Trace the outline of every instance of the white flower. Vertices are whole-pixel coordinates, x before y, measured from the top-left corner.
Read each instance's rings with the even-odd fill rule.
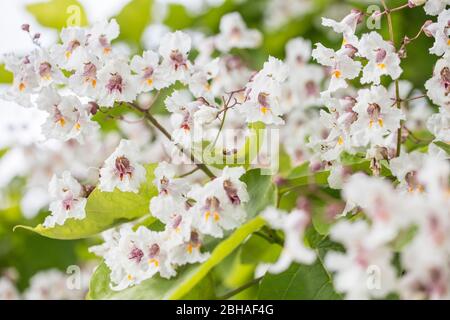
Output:
[[[261,121],[267,124],[273,124],[277,125],[285,123],[281,117],[282,113],[280,104],[281,88],[281,84],[286,80],[288,73],[287,66],[281,61],[270,56],[269,59],[264,65],[263,69],[247,84],[246,89],[247,97],[245,102],[237,109],[246,116],[246,120],[251,123],[254,122]]]
[[[66,141],[71,139],[75,139],[81,143],[84,143],[86,138],[87,138],[94,132],[99,129],[99,125],[95,122],[91,121],[86,107],[82,105],[79,99],[75,96],[60,96],[55,89],[49,87],[43,89],[37,100],[38,107],[50,113],[41,127],[44,135],[49,138],[54,138]]]
[[[450,5],[450,0],[427,0],[427,1],[425,5],[425,10],[427,14],[432,15],[437,15],[443,11],[446,7],[446,6]]]
[[[390,168],[394,176],[400,181],[400,185],[397,187],[408,191],[409,192],[416,192],[414,191],[423,192],[423,186],[419,183],[418,178],[418,172],[422,167],[424,163],[426,155],[417,151],[414,151],[410,153],[402,152],[400,156],[391,160],[390,161]]]
[[[386,181],[376,177],[369,177],[361,173],[355,173],[345,184],[343,190],[344,197],[349,202],[358,205],[372,221],[371,232],[366,234],[367,245],[375,246],[388,243],[394,239],[398,234],[400,230],[404,230],[411,225],[416,216],[419,212],[413,209],[415,204],[405,198],[399,193],[395,192],[392,186]]]
[[[119,60],[110,60],[102,69],[98,71],[98,77],[100,84],[100,97],[98,103],[103,106],[112,107],[115,101],[119,101],[130,102],[134,101],[137,95],[137,81],[136,76],[132,75],[130,67],[125,61]]]
[[[350,80],[356,78],[359,74],[362,66],[360,62],[352,59],[355,51],[354,47],[344,47],[336,52],[334,50],[324,47],[322,44],[318,43],[312,53],[312,55],[320,64],[331,68],[331,78],[328,90],[330,92],[336,92],[338,89],[347,88],[348,85],[346,79]]]
[[[44,227],[49,228],[53,227],[56,225],[63,225],[66,220],[71,218],[80,220],[85,218],[86,215],[85,210],[87,199],[83,196],[84,192],[83,188],[78,181],[73,178],[70,172],[64,171],[59,179],[55,174],[50,182],[48,190],[51,198],[50,208],[51,215],[47,216],[43,225]]]
[[[345,253],[336,252],[332,251],[327,253],[325,257],[325,265],[331,271],[336,272],[334,276],[334,285],[337,291],[345,293],[346,299],[359,299],[382,298],[395,289],[396,283],[395,270],[391,264],[393,254],[391,250],[384,246],[374,247],[368,243],[367,238],[370,229],[367,222],[361,220],[354,223],[343,221],[335,225],[331,229],[330,236],[332,240],[342,243],[346,249]]]
[[[188,81],[192,66],[188,58],[189,53],[191,49],[191,38],[186,34],[180,31],[166,34],[161,40],[159,50],[159,54],[162,56],[163,60],[160,67],[160,71],[168,82],[173,83],[178,80],[184,83]]]
[[[15,102],[25,107],[31,106],[31,95],[39,86],[37,73],[34,67],[34,63],[30,60],[33,57],[27,56],[20,58],[13,54],[5,55],[5,69],[12,72],[14,77],[13,83],[11,87],[4,96],[5,99]]]
[[[254,29],[248,29],[240,14],[238,12],[235,12],[224,15],[221,19],[220,24],[220,34],[216,36],[215,43],[216,47],[223,52],[227,52],[233,48],[254,48],[259,46],[261,42],[262,38],[261,34],[258,30]]]
[[[189,81],[189,89],[195,97],[202,97],[206,99],[209,103],[214,103],[214,94],[211,89],[211,80],[217,76],[219,72],[219,57],[205,64],[200,66],[195,65],[195,69]]]
[[[11,280],[6,277],[0,277],[0,300],[19,300],[20,296],[18,291],[14,285]]]
[[[357,10],[352,10],[351,13],[344,17],[342,21],[338,22],[332,19],[322,18],[322,25],[332,28],[335,32],[343,35],[343,44],[352,44],[353,46],[357,46],[358,40],[355,34],[356,28],[359,23],[361,23],[364,17],[364,12]]]
[[[81,96],[89,97],[96,100],[99,96],[101,83],[99,85],[98,72],[103,66],[99,59],[93,55],[86,55],[69,79],[69,86],[73,91]]]
[[[450,55],[449,57],[445,57],[437,61],[435,68],[434,67],[433,77],[425,83],[425,87],[427,90],[427,95],[433,102],[439,106],[450,106]]]
[[[172,262],[177,265],[182,265],[195,263],[199,262],[203,262],[209,258],[209,253],[202,253],[201,250],[202,243],[201,236],[199,232],[195,230],[191,230],[189,238],[183,243],[171,249],[170,254],[170,258]]]
[[[105,162],[104,167],[100,169],[100,176],[99,187],[102,192],[112,192],[116,187],[123,192],[131,191],[137,193],[141,183],[145,181],[146,172],[144,167],[137,161],[138,157],[138,150],[134,143],[128,140],[122,139],[118,147]]]
[[[171,84],[164,79],[164,74],[161,74],[159,67],[159,61],[160,57],[156,52],[150,51],[144,51],[142,57],[137,55],[133,57],[130,63],[131,70],[138,74],[138,92],[147,92],[155,89],[159,90]]]
[[[189,210],[195,214],[194,223],[202,233],[217,237],[223,237],[223,230],[231,230],[243,223],[246,217],[246,212],[241,205],[249,200],[245,184],[238,179],[244,172],[243,168],[230,168],[226,167],[223,172],[221,177],[218,177],[212,181],[208,182],[205,186],[192,189],[188,196],[196,201],[196,204]]]
[[[99,254],[105,259],[105,263],[111,271],[110,277],[111,281],[111,288],[114,290],[122,290],[130,286],[138,284],[144,280],[152,277],[159,272],[162,277],[169,278],[175,275],[176,273],[169,259],[169,255],[171,244],[167,239],[167,235],[163,232],[157,232],[151,231],[142,226],[135,231],[132,230],[131,226],[128,225],[121,228],[118,232],[114,231],[112,236],[108,235],[105,243],[101,248],[97,247],[91,248],[92,252]]]
[[[154,172],[156,178],[153,182],[157,187],[159,193],[157,197],[153,197],[150,202],[150,212],[159,219],[164,222],[168,221],[173,212],[186,210],[185,206],[186,198],[189,188],[188,184],[184,179],[176,178],[174,169],[167,162],[163,162],[158,165]]]
[[[427,127],[430,132],[435,136],[436,140],[441,141],[448,143],[450,142],[450,110],[447,108],[440,108],[440,112],[432,115],[427,122]]]
[[[387,90],[382,86],[373,86],[369,89],[363,89],[359,90],[356,104],[353,110],[358,113],[358,119],[352,124],[351,131],[355,145],[364,146],[370,143],[375,144],[383,144],[383,139],[386,134],[395,132],[400,126],[400,121],[404,119],[402,111],[395,106],[390,99]]]
[[[112,53],[112,48],[111,41],[115,39],[119,36],[120,29],[118,24],[115,19],[111,19],[109,22],[105,20],[99,22],[94,25],[88,32],[87,38],[88,40],[88,46],[101,60],[106,59],[110,57]]]
[[[285,245],[277,262],[269,267],[268,271],[272,273],[280,273],[288,269],[292,262],[307,264],[312,264],[316,259],[315,251],[304,246],[304,236],[306,228],[310,222],[310,217],[306,212],[296,209],[288,214],[272,207],[263,210],[262,215],[269,225],[276,229],[283,231],[285,236]]]
[[[85,29],[77,27],[69,27],[63,29],[60,34],[60,37],[63,43],[54,45],[50,50],[50,54],[52,57],[60,67],[69,70],[77,69],[86,59],[88,53],[86,48],[87,40],[86,33]]]
[[[66,82],[66,79],[54,60],[50,56],[46,51],[40,50],[35,50],[32,55],[31,61],[35,62],[34,63],[34,68],[37,73],[38,82],[41,87],[45,87],[50,85],[54,83],[61,84]]]
[[[295,66],[303,66],[309,61],[311,57],[312,47],[311,41],[301,38],[295,38],[288,41],[286,45],[286,63],[290,66],[294,67]]]
[[[450,30],[449,26],[450,16],[450,9],[446,9],[448,10],[443,11],[439,14],[437,22],[429,25],[426,27],[426,31],[432,35],[435,39],[434,46],[430,48],[430,52],[436,55],[441,56],[449,52],[450,44]]]
[[[361,79],[361,83],[369,83],[380,84],[380,79],[382,75],[389,75],[393,80],[398,79],[402,72],[400,65],[400,59],[398,55],[395,51],[395,47],[391,44],[383,40],[380,34],[374,31],[363,35],[360,41],[359,50],[359,54],[363,57],[367,58],[368,62],[363,69],[363,75]]]

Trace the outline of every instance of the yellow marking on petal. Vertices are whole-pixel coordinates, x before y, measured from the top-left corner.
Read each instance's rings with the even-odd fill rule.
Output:
[[[215,221],[218,222],[216,221],[220,220],[220,214],[219,216],[218,212],[214,212],[213,215]]]
[[[23,82],[21,82],[18,87],[20,92],[23,92],[25,90],[26,86]]]
[[[78,130],[79,131],[81,127],[80,123],[76,123],[75,126],[76,130]]]
[[[261,107],[260,109],[261,111],[264,115],[268,112],[269,108],[267,107]]]
[[[71,57],[72,53],[70,51],[66,51],[65,55],[66,59],[69,59]]]
[[[383,127],[384,123],[382,118],[379,118],[378,121],[379,126],[382,127]]]
[[[334,76],[336,78],[340,78],[342,75],[341,71],[337,70],[336,70],[332,72],[332,76]]]
[[[159,266],[159,261],[157,259],[151,258],[153,259],[149,259],[148,262],[149,266],[150,264],[154,264],[156,268],[157,267]]]
[[[153,83],[153,79],[152,78],[148,78],[147,80],[146,78],[146,82],[148,86],[151,86]]]
[[[186,250],[190,255],[192,253],[193,249],[192,243],[191,245],[190,242],[187,246]]]
[[[342,46],[346,45],[348,43],[346,38],[344,37],[342,42]]]
[[[209,218],[211,214],[211,212],[210,211],[206,211],[205,214],[205,219],[207,222]]]
[[[209,92],[211,89],[211,85],[208,83],[207,82],[204,86],[204,89]]]
[[[181,232],[181,228],[179,227],[178,226],[175,230],[176,233],[180,233]]]
[[[51,80],[52,79],[51,75],[45,75],[47,76],[42,76],[41,78],[47,81]]]
[[[112,49],[109,47],[103,49],[103,53],[107,55],[111,52]]]
[[[129,274],[128,273],[127,278],[130,282],[133,278],[133,276]]]
[[[370,120],[369,124],[369,128],[372,128],[373,124],[373,120]]]
[[[95,88],[96,88],[97,82],[97,80],[96,79],[92,79],[91,82],[92,87]]]
[[[341,137],[343,136],[339,136],[337,143],[338,145],[342,145],[344,142],[343,138]]]
[[[65,119],[62,117],[57,121],[59,123],[61,127],[64,127],[66,123]]]
[[[449,45],[450,47],[450,39],[447,40],[447,45]]]
[[[378,66],[379,68],[384,70],[386,67],[387,66],[383,63],[382,63],[378,64]]]

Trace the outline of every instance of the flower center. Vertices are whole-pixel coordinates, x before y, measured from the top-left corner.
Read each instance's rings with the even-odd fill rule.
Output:
[[[174,65],[175,70],[177,70],[182,66],[186,68],[187,68],[186,60],[183,55],[182,53],[181,53],[177,50],[173,50],[170,55],[170,58]]]
[[[51,72],[52,68],[51,64],[47,62],[44,62],[40,64],[39,69],[39,73],[40,77],[45,79],[47,80],[51,79]]]
[[[136,247],[134,247],[130,253],[128,257],[130,260],[134,260],[138,263],[141,262],[142,259],[144,255],[143,251]]]
[[[234,187],[233,183],[229,180],[225,180],[223,183],[223,187],[229,199],[233,205],[238,205],[242,202],[241,201],[237,193],[237,189]]]
[[[113,93],[115,91],[122,93],[123,87],[123,79],[119,74],[115,73],[110,75],[112,76],[111,77],[108,82],[106,86],[106,87],[110,93]]]
[[[123,180],[126,175],[128,175],[130,179],[131,178],[133,173],[134,168],[130,165],[130,161],[124,156],[122,156],[115,159],[115,167],[121,181]]]

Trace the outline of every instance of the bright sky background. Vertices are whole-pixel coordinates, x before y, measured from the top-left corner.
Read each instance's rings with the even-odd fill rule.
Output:
[[[23,53],[32,49],[33,47],[26,33],[20,30],[20,26],[24,23],[29,23],[34,31],[42,33],[41,41],[44,46],[52,43],[56,41],[57,35],[55,31],[47,28],[40,27],[32,15],[28,13],[25,9],[26,4],[37,2],[47,1],[45,0],[0,0],[0,11],[2,14],[2,19],[0,19],[0,55],[10,52]],[[95,22],[102,19],[110,17],[118,13],[121,9],[129,0],[78,0],[83,6],[87,14],[89,22]],[[156,0],[161,3],[174,2],[184,3],[193,9],[198,8],[205,3],[219,3],[223,0]]]

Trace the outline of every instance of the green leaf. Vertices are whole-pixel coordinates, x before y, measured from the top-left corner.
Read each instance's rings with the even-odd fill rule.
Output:
[[[436,141],[435,143],[434,141],[434,144],[441,148],[443,150],[449,155],[450,155],[450,144],[445,142],[440,141]]]
[[[242,246],[240,250],[240,261],[244,264],[257,264],[262,262],[267,263],[274,263],[278,258],[282,248],[279,244],[271,243],[261,237],[257,235],[252,235]]]
[[[253,169],[248,171],[242,176],[241,180],[247,184],[247,188],[249,195],[250,200],[245,205],[245,209],[247,213],[248,218],[253,218],[258,214],[266,207],[270,205],[276,205],[276,187],[272,181],[272,176],[268,175],[262,175],[260,169]]]
[[[50,0],[52,1],[33,3],[26,6],[27,11],[34,15],[38,22],[43,26],[58,29],[58,30],[68,26],[85,26],[88,24],[86,15],[80,3],[76,0]]]
[[[136,44],[140,44],[141,37],[147,25],[151,22],[152,16],[153,0],[133,0],[126,4],[123,8],[120,13],[115,17],[120,27],[120,34],[118,39]]]
[[[178,275],[171,279],[164,279],[157,276],[144,281],[139,285],[120,291],[114,291],[110,289],[110,271],[105,264],[99,266],[91,279],[89,295],[89,299],[182,299],[192,297],[196,297],[209,298],[203,294],[191,292],[199,285],[212,269],[229,255],[252,233],[260,229],[264,224],[264,220],[258,217],[251,220],[236,230],[225,240],[218,244],[212,252],[210,258],[202,264],[191,265],[178,269]]]
[[[102,192],[98,189],[95,189],[88,198],[86,209],[86,216],[83,220],[69,219],[61,226],[56,226],[52,228],[44,228],[41,224],[34,228],[25,226],[16,226],[18,227],[33,231],[47,237],[57,239],[79,239],[89,237],[95,235],[120,223],[131,221],[148,214],[149,210],[149,202],[151,198],[157,194],[157,188],[153,185],[155,164],[146,165],[147,174],[146,181],[140,188],[139,193],[125,192],[121,192],[117,189],[113,192]]]
[[[188,12],[185,5],[173,3],[168,5],[168,12],[164,20],[164,24],[169,27],[173,30],[178,30],[185,29],[190,27],[194,24],[195,20]]]
[[[0,83],[12,83],[13,81],[13,74],[9,71],[5,69],[5,65],[4,64],[0,64]]]
[[[279,274],[266,274],[263,279],[260,285],[258,295],[258,299],[297,300],[305,299],[316,300],[331,300],[340,299],[340,297],[335,291],[333,287],[331,278],[323,266],[319,259],[311,266],[306,265],[292,264],[288,270]]]

